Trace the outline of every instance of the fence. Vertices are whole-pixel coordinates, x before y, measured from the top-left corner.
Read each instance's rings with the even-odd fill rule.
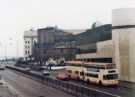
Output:
[[[91,89],[87,87],[80,85],[80,86],[77,84],[70,83],[55,79],[54,79],[50,77],[43,76],[39,74],[33,73],[26,71],[23,70],[18,68],[12,67],[7,66],[7,68],[18,71],[31,76],[41,81],[43,82],[41,83],[43,83],[54,88],[56,88],[66,92],[73,95],[77,97],[121,97],[119,96],[110,94],[110,93],[103,92],[93,89]]]

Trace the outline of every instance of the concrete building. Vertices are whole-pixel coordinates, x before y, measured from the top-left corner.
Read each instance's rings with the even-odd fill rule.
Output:
[[[113,53],[114,55],[113,50],[114,52],[113,41],[111,40],[105,40],[107,41],[103,41],[97,42],[96,46],[97,44],[97,53],[100,55],[105,56],[103,55],[110,56],[112,59],[113,57]]]
[[[32,55],[32,49],[35,43],[36,45],[37,41],[37,31],[36,31],[32,29],[25,31],[24,34],[24,38],[23,36],[24,40],[24,57],[28,57]]]
[[[112,33],[112,37],[114,45],[114,61],[117,65],[117,66],[119,69],[120,75],[120,79],[123,80],[133,82],[135,82],[135,8],[123,8],[121,9],[117,9],[113,10],[112,15],[112,24],[113,28]]]
[[[76,46],[79,50],[79,52],[76,56],[76,59],[80,59],[89,61],[98,62],[112,62],[112,55],[113,57],[112,52],[113,49],[112,44],[112,39],[111,41],[112,37],[111,32],[112,27],[111,24],[107,24],[103,25],[100,23],[95,22],[94,24],[93,22],[92,28],[87,30],[86,31],[82,33],[76,34]]]
[[[70,58],[68,57],[72,58],[68,55],[71,55],[71,52],[75,53],[76,52],[75,50],[77,49],[73,48],[73,45],[71,44],[75,43],[72,41],[74,41],[73,37],[74,38],[73,36],[75,36],[71,33],[66,32],[63,30],[59,29],[56,27],[45,27],[47,28],[38,29],[38,44],[34,46],[33,51],[33,53],[35,57],[38,61],[44,61],[48,60],[49,57],[55,58],[64,57],[65,55],[65,58]]]
[[[111,40],[112,37],[111,32],[111,28],[112,28],[111,24],[107,24],[98,26],[96,26],[95,22],[94,24],[95,26],[90,29],[87,29],[85,32],[77,34],[78,35],[75,35],[77,49],[78,47],[82,53],[87,53],[88,51],[88,53],[92,52],[96,52],[97,50],[96,43],[102,41]]]
[[[44,28],[38,29],[38,43],[41,44],[49,43],[54,44],[57,42],[65,41],[66,40],[70,40],[70,38],[74,35],[71,33],[67,33],[66,31],[59,29],[56,27],[48,27]]]
[[[72,36],[67,36],[67,39],[65,41],[61,41],[56,43],[56,47],[61,48],[76,48],[76,38],[75,38],[77,34],[85,32],[87,30],[81,29],[61,29],[65,32],[68,33],[72,33]]]
[[[108,33],[109,37],[108,38],[105,34],[97,33],[99,35],[95,35],[92,37],[92,33],[86,34],[85,38],[80,39],[81,42],[79,42],[77,43],[87,44],[87,42],[89,42],[89,46],[91,44],[91,40],[94,45],[96,42],[96,49],[95,53],[89,53],[77,54],[76,57],[78,59],[89,59],[89,61],[106,61],[105,59],[109,59],[108,61],[112,62],[116,64],[119,71],[119,75],[120,80],[128,81],[131,82],[135,82],[135,44],[135,37],[134,39],[135,33],[135,8],[124,8],[120,9],[117,9],[113,10],[112,15],[112,26],[109,27],[108,30],[111,33]],[[85,33],[86,33],[85,31],[84,33],[80,33],[80,35]],[[100,28],[99,32],[102,31]],[[104,36],[104,40],[102,40],[103,38]],[[85,49],[87,48],[83,46]],[[88,47],[90,50],[90,46]],[[89,37],[90,39],[86,38]],[[95,39],[92,39],[93,37]],[[85,41],[86,40],[87,40],[89,41]],[[91,36],[92,38],[90,38]],[[92,47],[94,47],[93,45]],[[96,29],[97,31],[97,28]],[[111,34],[113,35],[110,35]],[[82,43],[83,42],[85,43]]]
[[[112,40],[107,40],[105,41],[101,41],[96,43],[96,45],[97,51],[93,53],[86,53],[78,54],[76,55],[76,59],[87,60],[87,61],[100,62],[112,62],[113,54],[113,44]]]

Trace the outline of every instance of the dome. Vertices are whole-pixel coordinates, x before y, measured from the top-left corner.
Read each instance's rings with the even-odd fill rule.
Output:
[[[103,25],[104,24],[99,21],[97,21],[92,24],[92,28],[95,28]]]

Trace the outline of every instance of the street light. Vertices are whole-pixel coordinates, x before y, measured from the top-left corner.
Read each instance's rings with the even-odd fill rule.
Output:
[[[1,48],[5,51],[3,51],[4,55],[3,53],[5,60],[6,64],[7,63],[8,55],[8,47],[13,45],[13,38],[10,37],[7,42],[3,43],[5,42],[0,42],[0,44]],[[17,58],[18,56],[18,40],[17,42]],[[1,55],[2,55],[2,54],[1,53]]]
[[[19,49],[18,44],[18,40],[16,40],[16,56],[18,59],[19,55]],[[12,45],[13,39],[13,38],[8,39],[11,41],[12,41],[10,45]]]

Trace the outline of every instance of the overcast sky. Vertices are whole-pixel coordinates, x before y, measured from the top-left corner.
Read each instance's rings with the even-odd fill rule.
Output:
[[[118,8],[135,7],[135,0],[0,0],[0,56],[6,56],[4,55],[11,56],[16,56],[17,54],[17,43],[18,45],[19,51],[19,55],[22,56],[23,54],[23,31],[26,30],[30,29],[32,27],[37,29],[39,27],[53,26],[56,25],[60,28],[65,29],[85,29],[90,28],[92,23],[96,21],[100,21],[105,24],[107,23],[111,23],[111,13],[112,9]],[[18,39],[18,44],[17,42]]]

